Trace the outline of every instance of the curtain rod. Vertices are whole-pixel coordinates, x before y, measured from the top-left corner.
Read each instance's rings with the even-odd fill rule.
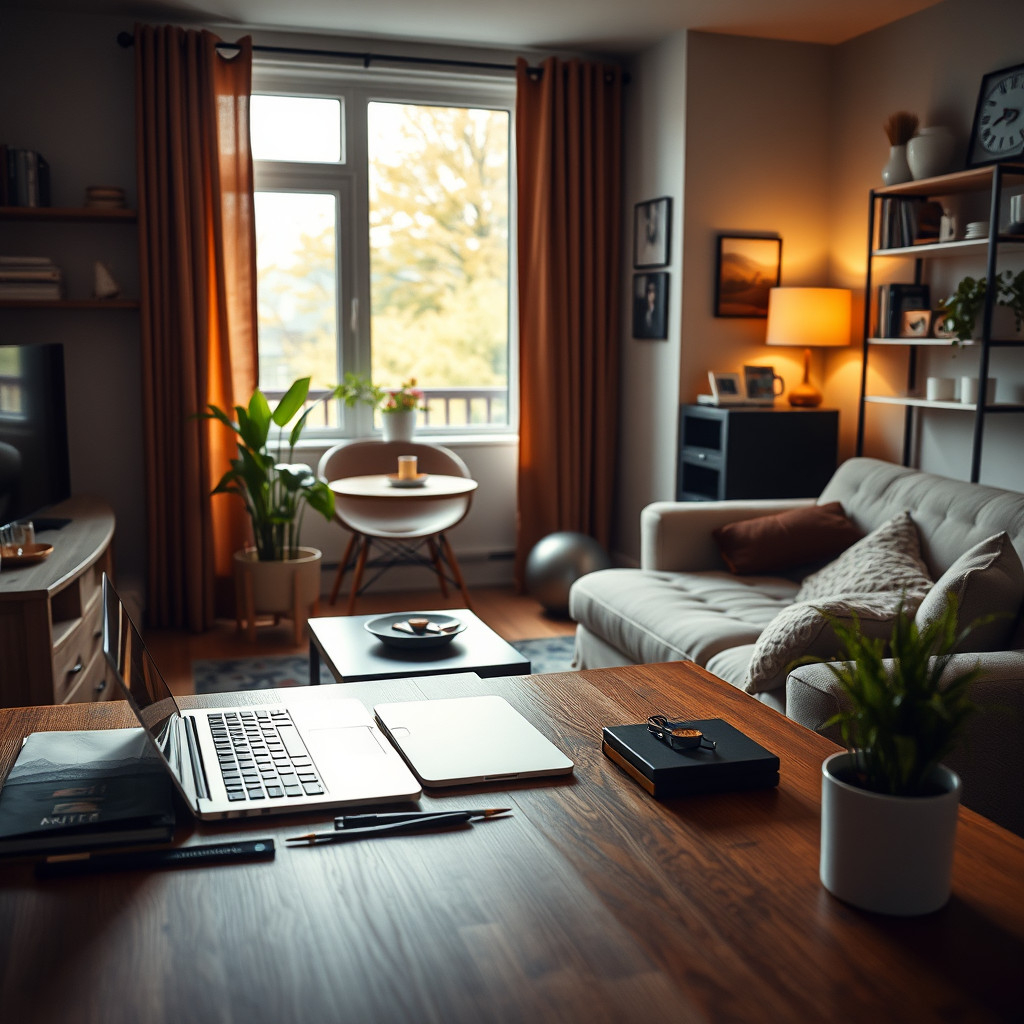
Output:
[[[388,54],[261,45],[254,44],[252,48],[254,53],[265,53],[359,60],[365,68],[369,68],[371,62],[377,61],[446,67],[455,67],[499,71],[513,74],[517,70],[515,65],[478,61],[422,57],[408,55]],[[133,33],[123,31],[117,35],[117,43],[124,48],[130,48],[134,43]],[[237,50],[236,46],[229,43],[217,43],[217,50]],[[528,67],[528,74],[539,77],[544,73],[542,68]]]

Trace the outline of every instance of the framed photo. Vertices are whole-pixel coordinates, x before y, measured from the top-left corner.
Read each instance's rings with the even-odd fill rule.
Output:
[[[668,266],[670,255],[671,197],[662,197],[635,204],[634,211],[634,241],[633,266],[638,269]]]
[[[780,284],[782,239],[758,236],[719,235],[715,289],[714,316],[722,317],[767,318],[769,290]]]
[[[662,340],[667,338],[667,304],[668,272],[633,274],[633,337],[637,339],[647,339]]]
[[[910,312],[931,309],[929,285],[923,284],[893,284],[879,286],[878,331],[877,336],[891,338],[909,336],[904,334],[904,314]]]
[[[967,158],[967,167],[975,167],[1024,156],[1024,100],[1024,63],[988,73],[982,79],[977,100]]]
[[[718,405],[739,404],[745,401],[745,394],[744,387],[739,374],[734,372],[727,372],[709,371],[709,383],[714,404]]]

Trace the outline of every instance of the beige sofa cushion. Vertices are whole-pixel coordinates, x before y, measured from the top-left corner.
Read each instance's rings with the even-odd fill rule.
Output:
[[[980,542],[962,555],[940,578],[918,608],[915,620],[919,629],[923,630],[939,618],[946,607],[948,593],[954,594],[957,598],[959,627],[963,628],[981,617],[994,616],[990,621],[980,623],[955,650],[963,652],[983,652],[1003,649],[1010,640],[1024,600],[1024,568],[1006,532],[1002,532]]]
[[[902,591],[890,590],[876,593],[855,594],[817,602],[799,602],[785,609],[768,625],[755,644],[743,687],[748,693],[757,694],[785,686],[788,672],[794,661],[805,656],[835,661],[841,652],[841,643],[833,627],[836,622],[851,629],[858,621],[863,635],[874,638],[889,638],[903,597]],[[912,614],[919,598],[907,598],[903,606]]]
[[[804,579],[796,596],[797,602],[822,601],[844,595],[877,593],[885,591],[905,591],[908,597],[923,598],[934,583],[921,557],[918,531],[909,513],[905,511],[897,514],[850,547],[834,561]]]
[[[569,616],[637,663],[692,660],[703,666],[719,651],[754,642],[765,626],[792,600],[798,585],[790,580],[772,577],[738,577],[725,572],[671,573],[619,568],[591,572],[575,582],[570,592]]]

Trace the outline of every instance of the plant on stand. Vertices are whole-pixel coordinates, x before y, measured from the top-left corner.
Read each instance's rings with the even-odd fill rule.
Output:
[[[949,659],[975,625],[959,630],[956,598],[950,594],[943,614],[921,630],[901,606],[889,639],[865,637],[859,625],[832,624],[842,645],[841,662],[827,662],[849,703],[824,725],[839,726],[847,751],[829,756],[823,764],[820,874],[823,885],[837,897],[868,910],[905,915],[928,913],[948,901],[960,788],[959,777],[940,763],[956,745],[970,716],[977,710],[968,693],[980,671],[976,664],[956,672]]]
[[[295,380],[273,410],[263,392],[256,388],[246,406],[235,406],[236,420],[212,403],[198,417],[218,421],[237,435],[237,456],[211,493],[236,495],[243,501],[252,526],[255,548],[234,553],[238,623],[246,618],[249,638],[253,640],[256,613],[291,614],[295,629],[295,641],[299,644],[308,609],[316,607],[319,598],[321,551],[299,545],[303,516],[308,505],[330,522],[334,513],[334,493],[307,465],[294,462],[294,450],[315,404],[302,411],[308,397],[310,377]],[[323,402],[340,397],[340,385],[319,400]],[[275,442],[271,443],[271,427],[277,427]]]

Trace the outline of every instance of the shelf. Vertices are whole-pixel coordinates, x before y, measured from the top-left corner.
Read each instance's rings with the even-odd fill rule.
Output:
[[[936,243],[927,243],[907,246],[880,248],[872,250],[872,257],[880,258],[899,257],[919,257],[923,255],[940,258],[945,257],[954,257],[987,252],[989,239],[985,238]],[[1024,251],[1024,239],[1020,235],[1000,234],[996,240],[1004,252]]]
[[[881,187],[873,190],[874,196],[913,196],[926,197],[976,192],[989,187],[994,177],[995,166],[989,166],[901,184]],[[1003,176],[1024,178],[1024,165],[1006,163],[1001,165]]]
[[[864,395],[864,401],[869,403],[939,409],[958,411],[974,412],[978,409],[976,403],[963,403],[957,400],[943,401],[914,397],[896,396]],[[1024,404],[1012,403],[995,403],[985,405],[984,410],[989,413],[1016,412],[1024,412]]]
[[[126,208],[101,208],[21,207],[0,207],[0,220],[15,221],[87,222],[111,222],[134,223],[137,219],[137,211]]]
[[[885,338],[872,337],[867,339],[868,344],[874,346],[908,346],[917,347],[921,346],[944,347],[964,350],[979,349],[981,345],[980,341],[974,340],[960,342],[958,346],[954,346],[951,339],[945,339],[929,337]],[[992,348],[1003,348],[1024,347],[1024,339],[991,339],[988,344]]]
[[[5,299],[0,301],[0,309],[51,309],[74,310],[131,310],[140,308],[139,300],[113,299],[86,299],[52,300]]]

